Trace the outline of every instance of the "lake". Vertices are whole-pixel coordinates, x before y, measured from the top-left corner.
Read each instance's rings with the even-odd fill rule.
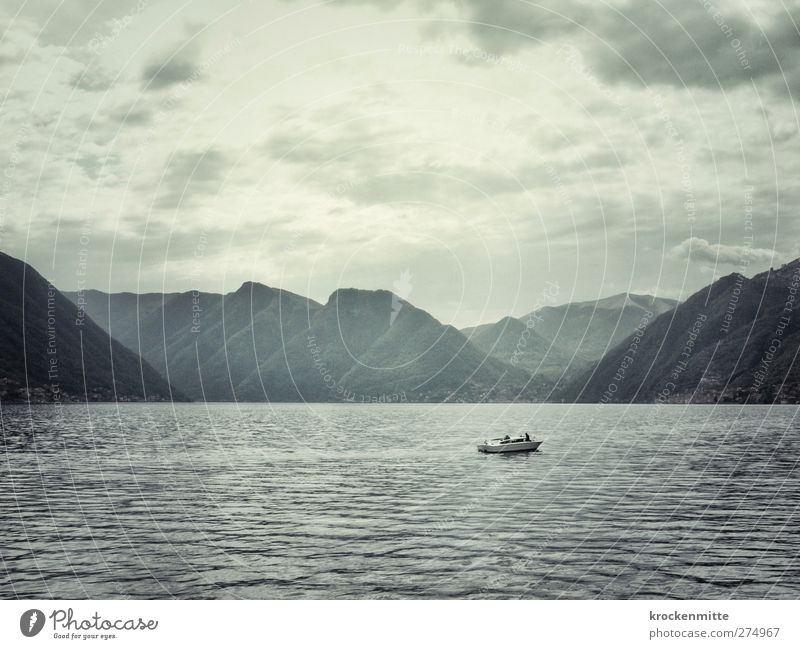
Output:
[[[55,406],[3,406],[0,457],[0,545],[3,563],[0,597],[36,598],[800,598],[800,492],[798,408],[793,406],[661,406],[384,404],[95,404]],[[487,438],[529,431],[544,442],[538,453],[503,456],[477,454],[475,444]]]

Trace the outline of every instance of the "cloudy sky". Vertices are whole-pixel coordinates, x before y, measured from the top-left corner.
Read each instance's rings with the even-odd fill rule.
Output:
[[[324,302],[335,287],[392,288],[445,322],[465,326],[529,312],[549,282],[559,285],[558,303],[628,291],[684,298],[717,276],[744,269],[751,274],[800,256],[800,141],[794,100],[800,92],[800,3],[777,0],[578,1],[464,0],[203,1],[157,0],[4,0],[0,14],[0,250],[25,259],[66,291],[85,286],[115,291],[235,290],[246,279],[279,286]]]

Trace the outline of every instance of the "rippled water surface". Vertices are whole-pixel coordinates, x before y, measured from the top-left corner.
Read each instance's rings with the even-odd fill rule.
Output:
[[[659,598],[800,598],[800,485],[798,413],[796,407],[452,405],[344,405],[126,404],[122,405],[3,407],[0,455],[0,597],[113,598],[367,598],[402,597]],[[477,440],[526,430],[545,440],[539,453],[489,457],[475,452]]]

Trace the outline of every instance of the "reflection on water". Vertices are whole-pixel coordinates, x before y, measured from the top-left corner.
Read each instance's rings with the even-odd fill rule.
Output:
[[[125,404],[118,405],[3,407],[0,455],[0,544],[4,568],[0,596],[36,598],[233,598],[508,597],[555,598],[800,598],[800,554],[797,408],[791,407],[452,405],[345,405]],[[495,456],[476,453],[475,443],[487,437],[527,430],[546,440],[539,453]]]

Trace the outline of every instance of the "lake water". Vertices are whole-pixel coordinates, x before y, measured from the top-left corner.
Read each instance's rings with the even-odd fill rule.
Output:
[[[53,598],[796,598],[800,597],[800,440],[797,407],[726,406],[394,405],[111,404],[83,406],[3,406],[0,454],[0,597]],[[527,431],[544,440],[540,453],[503,456],[477,454],[475,444],[485,438]]]

